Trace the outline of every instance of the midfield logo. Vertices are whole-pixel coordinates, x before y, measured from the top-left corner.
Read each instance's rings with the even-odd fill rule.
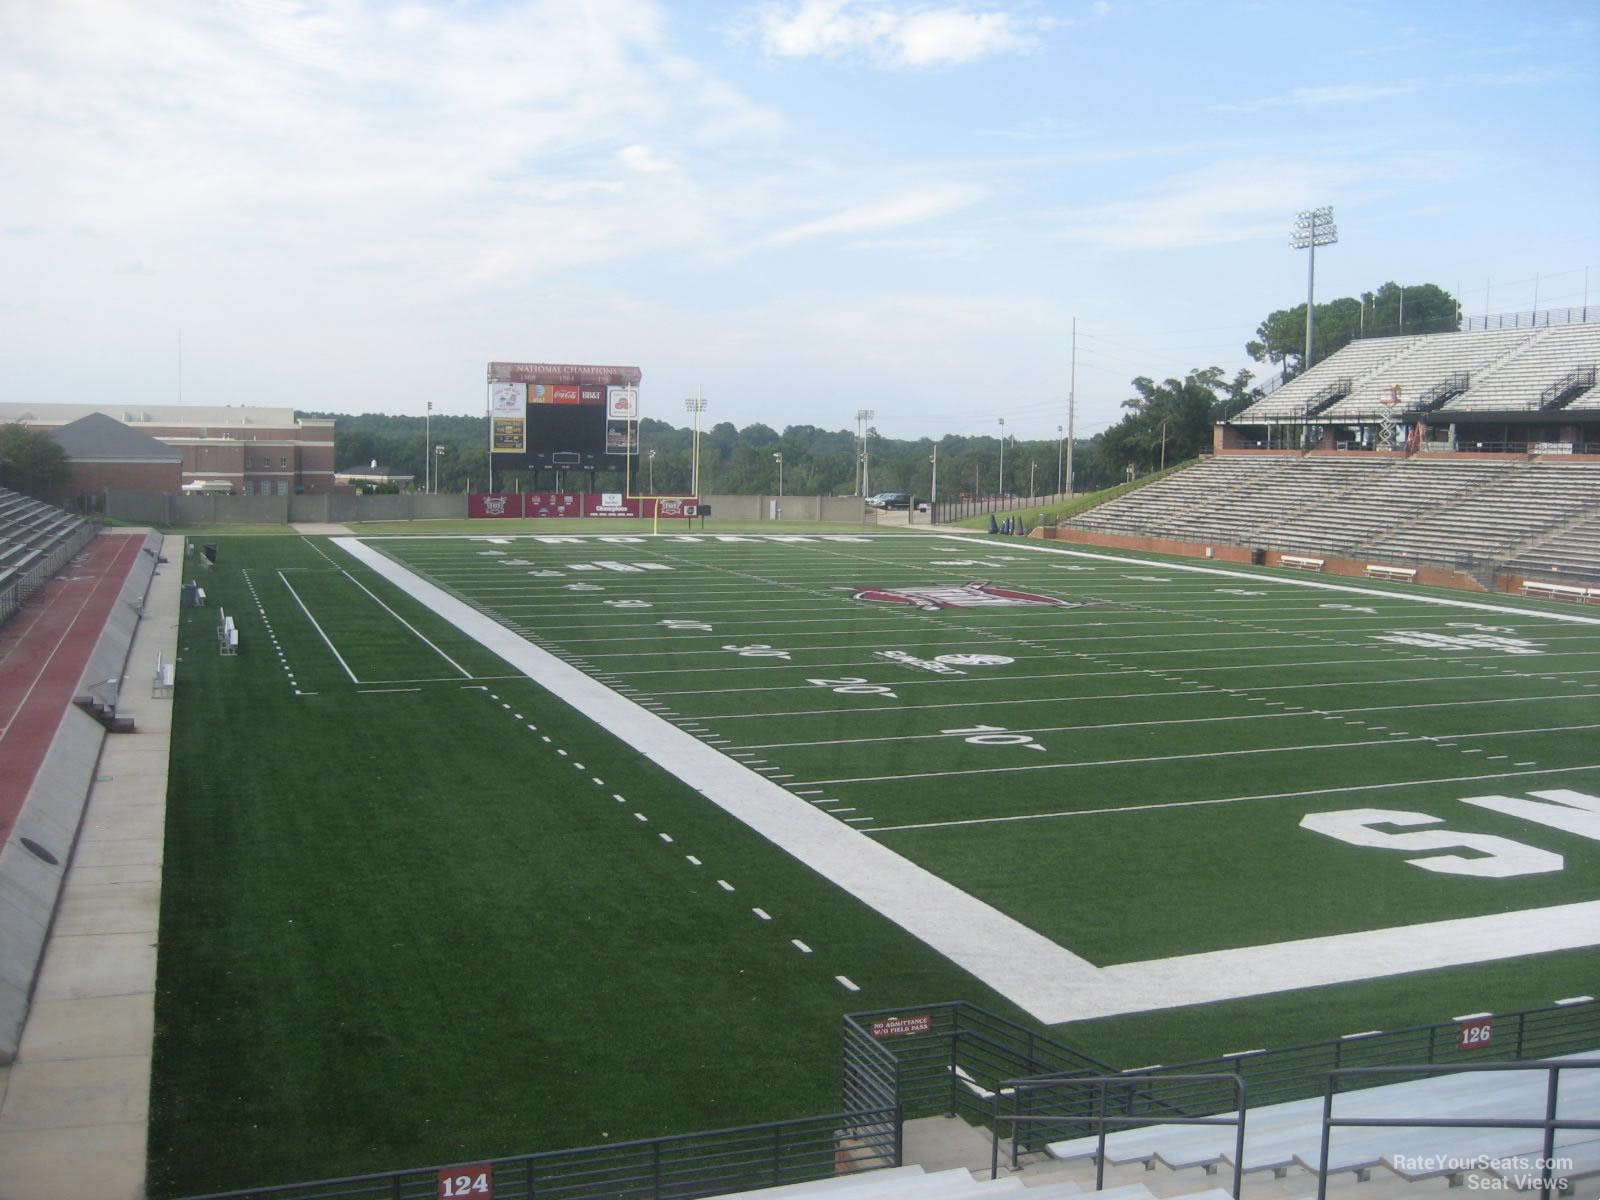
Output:
[[[913,606],[928,611],[957,608],[984,608],[1037,606],[1070,608],[1083,606],[1078,602],[994,586],[985,581],[974,581],[963,585],[949,584],[895,588],[870,588],[854,592],[852,598],[859,601]]]

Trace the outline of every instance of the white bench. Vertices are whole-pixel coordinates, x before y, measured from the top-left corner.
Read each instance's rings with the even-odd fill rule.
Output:
[[[1588,589],[1581,586],[1561,584],[1539,581],[1524,581],[1522,585],[1523,594],[1570,600],[1580,602],[1591,601],[1596,598],[1600,598],[1600,589]]]
[[[1382,564],[1366,564],[1365,573],[1368,577],[1408,582],[1414,581],[1418,569],[1393,566]]]
[[[1303,556],[1287,555],[1280,555],[1278,563],[1282,566],[1305,570],[1322,571],[1325,565],[1325,560]]]
[[[232,617],[226,615],[223,611],[219,609],[218,644],[219,653],[223,655],[237,655],[239,642],[238,631]]]
[[[151,697],[171,696],[174,688],[176,667],[174,662],[164,662],[159,653],[152,682]]]

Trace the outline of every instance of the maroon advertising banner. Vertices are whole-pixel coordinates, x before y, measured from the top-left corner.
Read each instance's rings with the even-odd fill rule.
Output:
[[[502,518],[523,516],[523,499],[521,494],[468,494],[467,514],[469,518]]]
[[[681,497],[631,497],[616,493],[529,492],[516,493],[468,494],[467,516],[474,519],[587,517],[635,517],[692,518],[698,514],[698,505],[693,499]]]

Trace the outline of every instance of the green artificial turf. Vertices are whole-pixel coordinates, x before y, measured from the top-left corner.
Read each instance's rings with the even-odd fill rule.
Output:
[[[632,751],[625,730],[600,729],[320,537],[218,537],[219,564],[202,578],[212,607],[183,610],[167,833],[151,1128],[151,1194],[163,1196],[536,1151],[820,1113],[838,1106],[840,1014],[960,998],[1020,1019],[1017,1009]],[[859,538],[789,542],[725,531],[697,542],[645,538],[608,524],[604,539],[487,541],[482,522],[466,537],[386,537],[373,544],[539,644],[654,701],[730,753],[758,754],[872,836],[1100,965],[1596,898],[1594,843],[1458,803],[1464,795],[1600,785],[1592,760],[1600,645],[1595,627],[1546,621],[1550,606],[1511,602],[1509,615],[1422,604],[1423,589],[1311,590],[1276,572],[1194,573],[1157,558],[1054,554],[993,539]],[[1120,1066],[1172,1061],[1541,1004],[1592,988],[1594,953],[1570,952],[1062,1025],[1052,1035]],[[1305,813],[1359,807],[1409,808],[1563,854],[1564,871],[1491,882],[1422,872],[1393,852],[1350,846],[1299,827]],[[853,600],[858,589],[965,583],[978,578],[1076,601],[1078,608],[929,611]],[[1462,636],[1475,624],[1539,643],[1539,656],[1472,645],[1442,650],[1379,640],[1394,631]],[[242,631],[238,657],[215,653],[219,605]],[[939,655],[979,653],[1010,661],[929,671]]]

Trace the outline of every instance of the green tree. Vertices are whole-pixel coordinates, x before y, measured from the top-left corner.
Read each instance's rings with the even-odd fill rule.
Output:
[[[1101,434],[1097,452],[1106,466],[1119,463],[1139,474],[1187,459],[1210,449],[1216,413],[1237,402],[1238,392],[1249,384],[1247,371],[1228,382],[1218,367],[1191,370],[1182,381],[1171,377],[1159,385],[1145,376],[1132,380],[1136,395],[1122,402],[1128,415]]]
[[[1375,291],[1314,306],[1313,363],[1321,362],[1358,337],[1447,332],[1459,327],[1459,306],[1454,296],[1433,284],[1401,286],[1390,281]],[[1276,365],[1289,377],[1304,371],[1306,306],[1303,302],[1291,309],[1274,311],[1262,322],[1245,349],[1255,361]]]
[[[49,433],[32,431],[19,423],[0,425],[0,485],[39,498],[45,497],[67,482],[71,474],[66,451]]]

